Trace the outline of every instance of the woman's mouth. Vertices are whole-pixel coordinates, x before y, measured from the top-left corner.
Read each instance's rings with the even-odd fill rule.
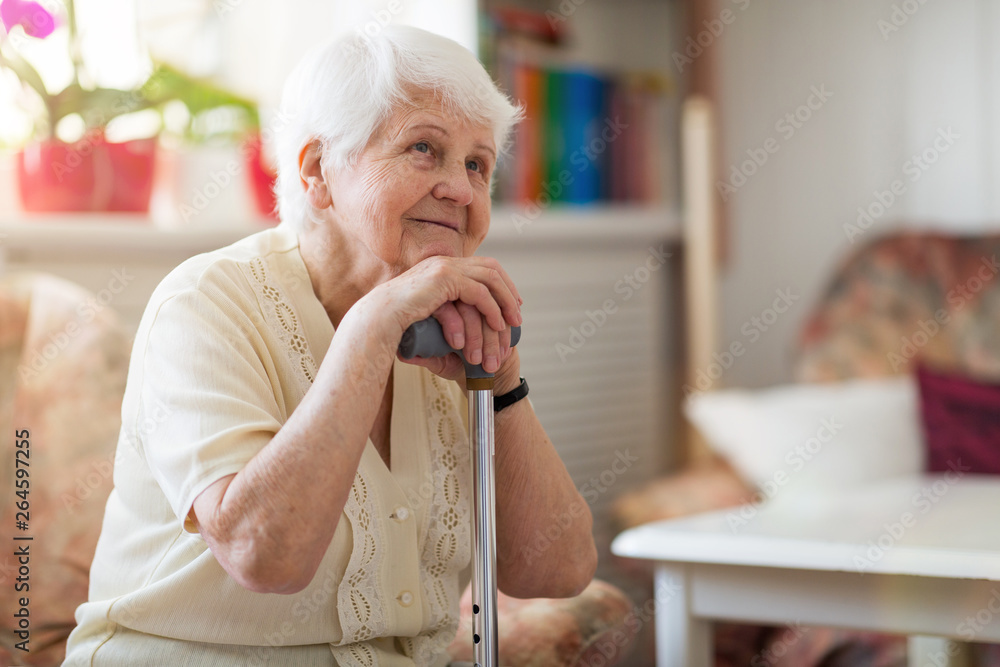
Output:
[[[447,228],[457,232],[459,231],[459,224],[442,220],[422,219],[416,218],[412,218],[417,222],[430,224]]]

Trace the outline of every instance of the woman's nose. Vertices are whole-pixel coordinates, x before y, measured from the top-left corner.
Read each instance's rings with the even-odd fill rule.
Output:
[[[432,194],[439,199],[446,199],[452,201],[455,205],[464,206],[471,204],[473,197],[473,189],[464,162],[450,163],[447,167],[443,167],[440,172],[440,179],[433,189]]]

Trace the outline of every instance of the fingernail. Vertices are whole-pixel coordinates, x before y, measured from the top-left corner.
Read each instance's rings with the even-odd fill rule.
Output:
[[[488,355],[483,365],[485,370],[489,372],[494,372],[499,369],[499,365],[497,357],[492,355]]]
[[[453,336],[453,342],[452,347],[455,349],[462,349],[465,343],[464,334],[460,332]]]
[[[482,359],[482,353],[480,349],[475,349],[470,351],[468,355],[468,360],[470,364],[476,365],[481,363]]]

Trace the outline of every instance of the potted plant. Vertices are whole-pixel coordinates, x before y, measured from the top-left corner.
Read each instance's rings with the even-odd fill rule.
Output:
[[[243,140],[246,175],[251,184],[259,182],[261,189],[251,188],[257,198],[269,198],[273,176],[263,166],[259,153],[259,120],[256,105],[205,80],[196,79],[166,64],[154,64],[144,84],[128,91],[85,84],[90,81],[80,52],[74,0],[62,0],[63,15],[54,14],[36,2],[25,0],[0,0],[0,67],[14,72],[23,90],[36,99],[38,112],[33,114],[34,137],[17,155],[18,188],[25,211],[148,211],[156,160],[157,136],[115,143],[109,142],[104,134],[109,122],[118,117],[148,109],[162,110],[167,103],[176,100],[185,106],[192,120],[223,107],[239,109],[245,119]],[[39,73],[20,52],[29,40],[46,40],[62,22],[68,31],[68,57],[73,79],[61,91],[51,93]],[[84,121],[83,137],[71,143],[61,141],[55,132],[61,121],[74,114]]]
[[[245,225],[248,219],[274,218],[274,171],[263,158],[259,112],[253,102],[222,89],[207,79],[193,78],[162,64],[157,71],[163,97],[170,97],[170,104],[164,106],[164,131],[161,141],[163,152],[160,162],[163,179],[154,203],[153,221],[166,226],[185,226],[190,224]]]
[[[57,17],[37,3],[24,0],[1,0],[0,5],[0,66],[14,72],[24,89],[33,92],[41,103],[41,113],[34,114],[34,137],[18,155],[17,165],[22,206],[27,211],[143,211],[147,209],[152,186],[156,141],[152,138],[113,144],[105,140],[104,129],[113,117],[149,107],[149,102],[141,92],[83,86],[85,70],[78,46],[78,38],[73,0],[64,0],[65,17]],[[58,93],[49,92],[37,70],[21,54],[19,48],[28,40],[44,40],[52,34],[60,20],[65,22],[69,32],[68,58],[72,67],[72,81]],[[60,121],[75,113],[85,124],[84,134],[78,141],[67,143],[57,139],[56,129]]]

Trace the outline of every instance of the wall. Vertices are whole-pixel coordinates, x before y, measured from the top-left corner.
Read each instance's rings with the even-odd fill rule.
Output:
[[[215,25],[223,45],[217,71],[228,84],[260,101],[265,108],[276,108],[284,80],[297,62],[309,49],[345,31],[358,29],[373,34],[389,23],[417,26],[452,38],[473,51],[477,49],[476,0],[288,0],[278,3],[261,0],[212,0],[213,11],[205,15],[204,22]],[[141,0],[148,4],[156,0]]]
[[[1000,49],[995,38],[1000,27],[1000,3],[972,0],[718,0],[719,11],[729,8],[728,23],[714,26],[719,34],[701,38],[718,56],[724,176],[734,188],[726,191],[730,229],[729,262],[723,276],[721,302],[723,325],[718,350],[739,340],[747,350],[722,376],[726,386],[764,386],[791,380],[794,341],[803,319],[838,263],[852,247],[898,226],[940,227],[970,231],[997,229],[1000,216],[999,160],[1000,156]],[[770,312],[779,290],[790,290],[790,304],[784,313]],[[859,207],[868,211],[872,218],[859,218]],[[751,175],[733,177],[732,167]],[[798,110],[801,120],[785,118]]]

